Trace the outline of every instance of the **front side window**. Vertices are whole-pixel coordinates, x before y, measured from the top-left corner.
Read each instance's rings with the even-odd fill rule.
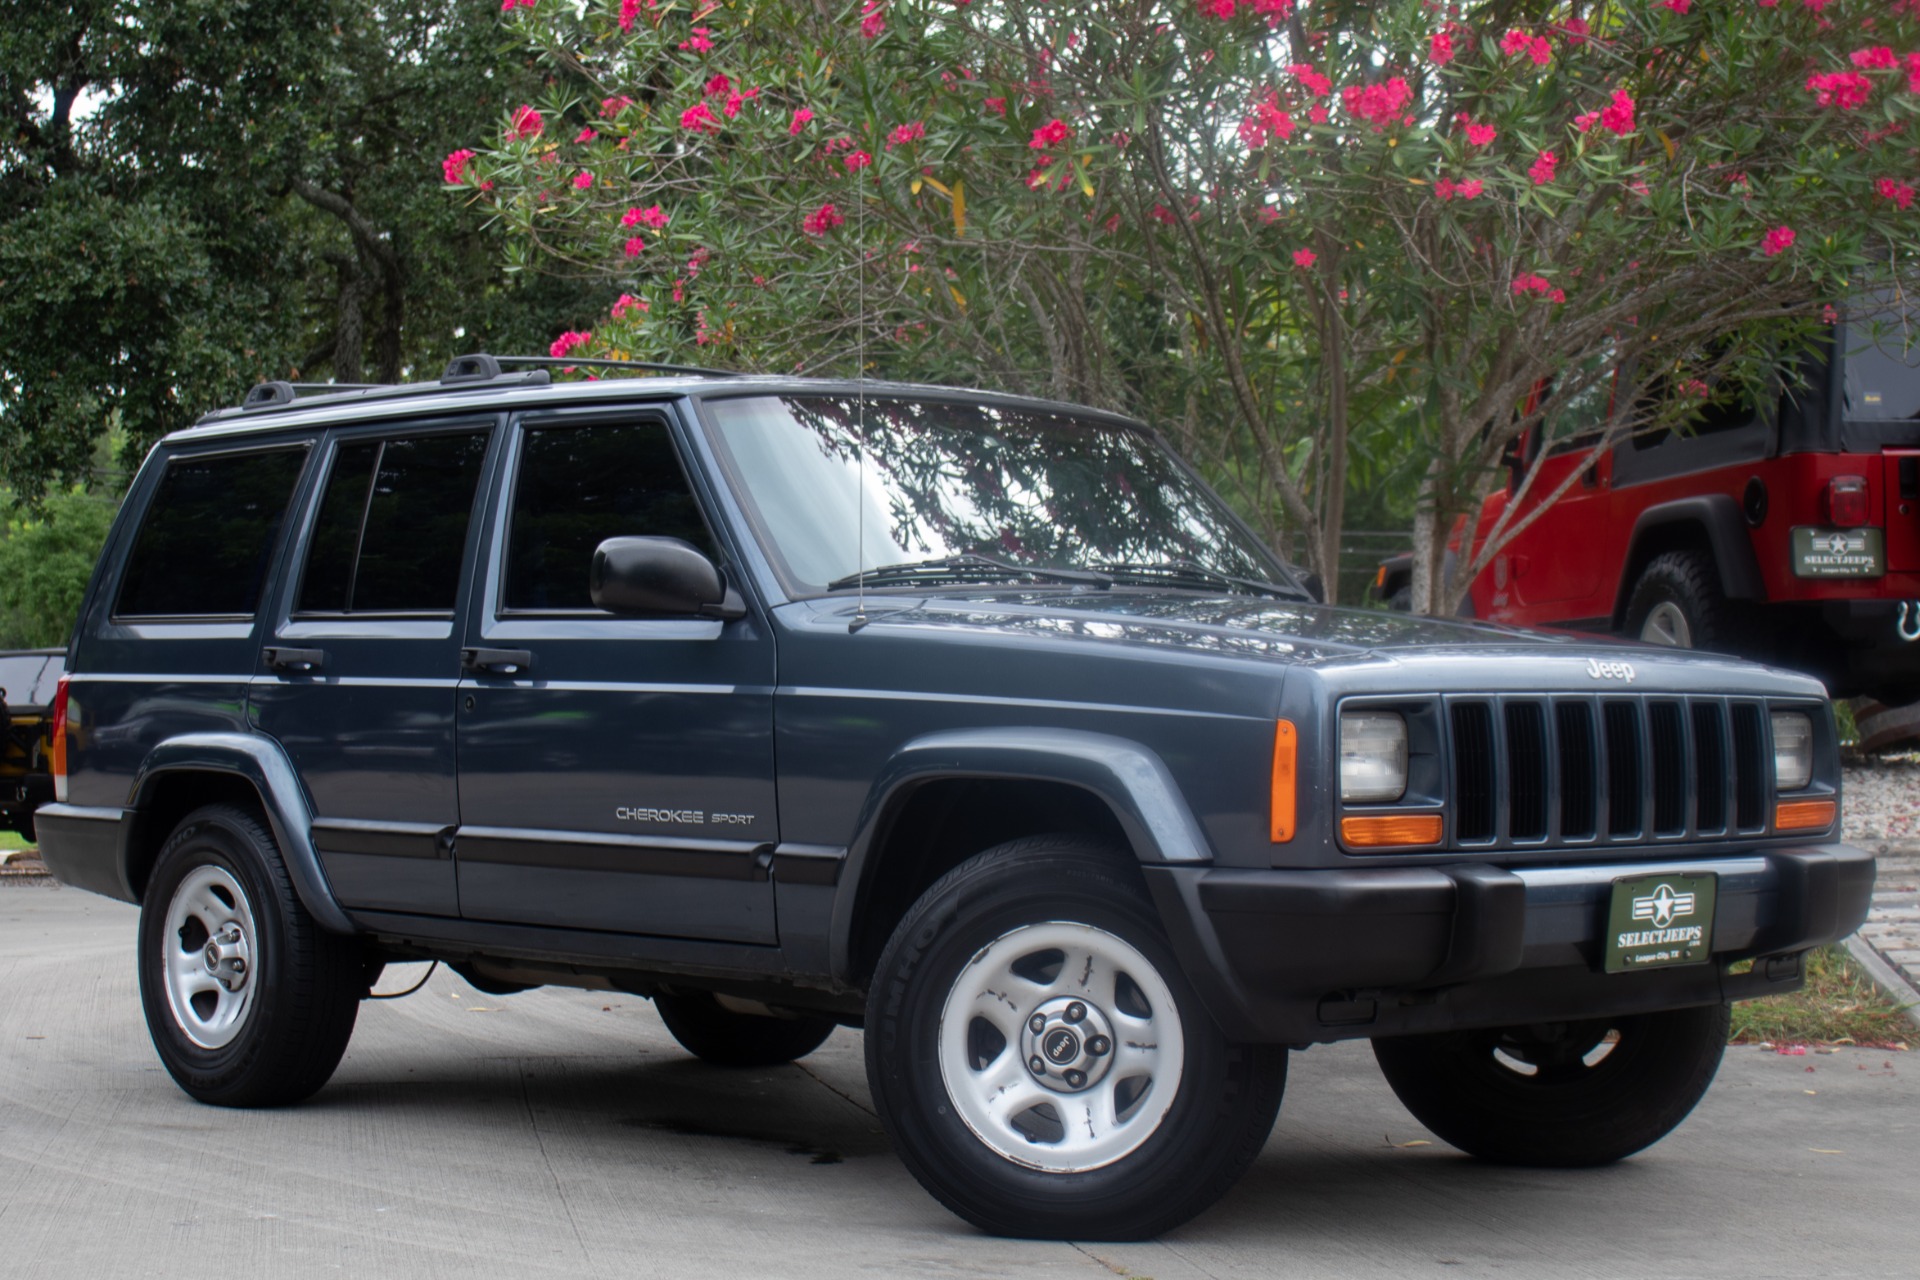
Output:
[[[303,614],[450,612],[455,607],[463,549],[489,436],[484,431],[345,442],[336,452],[315,524],[296,610]]]
[[[526,433],[510,515],[503,608],[521,611],[591,611],[590,572],[594,549],[608,537],[663,536],[683,539],[717,560],[715,548],[664,423],[651,420],[627,423],[529,428]]]
[[[131,550],[115,613],[124,617],[191,617],[252,616],[257,609],[270,558],[307,454],[304,446],[251,453],[179,458],[169,461]]]
[[[841,587],[863,571],[969,557],[973,565],[1099,573],[1118,581],[1134,574],[1184,586],[1198,573],[1293,591],[1273,559],[1150,435],[1117,423],[1041,410],[987,404],[814,396],[771,396],[706,401],[715,441],[791,587],[801,595]]]

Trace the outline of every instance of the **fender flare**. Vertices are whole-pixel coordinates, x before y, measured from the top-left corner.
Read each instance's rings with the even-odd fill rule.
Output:
[[[1635,565],[1645,542],[1655,531],[1677,525],[1695,525],[1705,532],[1725,595],[1730,599],[1763,601],[1768,598],[1744,516],[1736,499],[1724,494],[1710,494],[1674,500],[1649,507],[1636,518],[1629,540],[1624,565]],[[1643,564],[1631,578],[1623,574],[1617,587],[1611,622],[1616,629],[1625,624],[1625,613]]]
[[[156,745],[143,762],[130,788],[127,811],[136,815],[149,804],[159,781],[169,775],[185,772],[232,774],[247,782],[259,793],[266,817],[301,902],[325,931],[348,935],[358,932],[332,894],[311,835],[312,813],[294,767],[279,743],[260,735],[229,732],[183,734]],[[127,867],[137,820],[128,823],[122,851],[123,868]]]
[[[1006,727],[940,731],[915,738],[900,747],[877,775],[863,804],[839,879],[830,930],[832,972],[842,976],[849,974],[856,913],[876,869],[870,865],[877,838],[915,790],[924,783],[953,779],[998,779],[1054,782],[1085,789],[1108,806],[1140,862],[1149,865],[1210,865],[1214,853],[1165,764],[1155,753],[1133,741],[1099,733],[1035,727]]]

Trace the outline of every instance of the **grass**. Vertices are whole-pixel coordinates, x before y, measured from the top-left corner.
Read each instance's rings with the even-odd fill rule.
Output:
[[[0,852],[7,852],[35,847],[26,841],[17,833],[9,831],[0,831]]]
[[[1733,1043],[1841,1044],[1920,1047],[1920,1028],[1880,989],[1842,946],[1826,946],[1808,954],[1805,988],[1793,994],[1740,1002],[1733,1005]]]

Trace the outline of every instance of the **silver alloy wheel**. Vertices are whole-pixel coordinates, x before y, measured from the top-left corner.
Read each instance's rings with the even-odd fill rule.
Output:
[[[1678,605],[1670,601],[1661,601],[1652,608],[1643,623],[1639,637],[1642,642],[1684,649],[1694,648],[1691,629],[1685,614]]]
[[[165,991],[175,1022],[188,1039],[203,1049],[219,1049],[231,1043],[244,1026],[255,988],[255,920],[245,893],[232,873],[222,867],[205,865],[196,868],[179,883],[169,904],[162,938]]]
[[[1107,1166],[1135,1151],[1156,1131],[1177,1096],[1184,1064],[1184,1041],[1178,1009],[1165,981],[1141,952],[1118,936],[1088,924],[1056,921],[1017,927],[984,946],[957,975],[942,1007],[938,1054],[943,1083],[959,1117],[982,1143],[1011,1162],[1050,1173],[1078,1173]]]

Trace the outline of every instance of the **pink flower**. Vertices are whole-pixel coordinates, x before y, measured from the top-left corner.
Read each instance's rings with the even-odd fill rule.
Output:
[[[1676,14],[1681,15],[1687,14],[1690,8],[1691,0],[1659,0],[1660,4]]]
[[[1454,196],[1457,184],[1450,177],[1440,177],[1434,184],[1434,194],[1441,201],[1450,201]]]
[[[572,181],[572,185],[579,190],[586,190],[592,187],[594,182],[594,175],[588,171],[582,171],[576,175]]]
[[[478,153],[470,149],[459,149],[446,156],[443,161],[443,176],[446,183],[452,185],[462,185],[465,171],[469,163]]]
[[[1251,7],[1254,12],[1267,16],[1270,27],[1292,15],[1295,0],[1252,0]]]
[[[1681,382],[1677,389],[1680,394],[1706,400],[1710,392],[1708,385],[1700,379],[1694,378]]]
[[[1589,23],[1585,19],[1578,17],[1570,17],[1561,24],[1567,36],[1566,43],[1571,47],[1577,47],[1585,42],[1589,35],[1591,29]]]
[[[1256,100],[1252,109],[1238,127],[1239,138],[1250,148],[1262,146],[1272,137],[1286,139],[1292,136],[1295,126],[1291,116],[1280,107],[1277,91],[1270,88]]]
[[[1597,111],[1589,111],[1575,116],[1573,122],[1576,129],[1582,133],[1588,133],[1599,119],[1601,113]]]
[[[871,155],[863,150],[856,150],[845,156],[843,162],[848,172],[853,172],[870,166],[872,162]]]
[[[636,23],[637,17],[641,8],[641,0],[622,0],[619,18],[620,29],[624,32],[631,32]]]
[[[1455,57],[1455,47],[1451,36],[1447,31],[1443,30],[1434,34],[1430,39],[1429,51],[1432,62],[1437,66],[1445,66]]]
[[[1537,66],[1547,66],[1551,60],[1551,46],[1549,40],[1543,36],[1537,36],[1531,40],[1527,52],[1532,62]]]
[[[1332,91],[1332,81],[1326,76],[1313,70],[1309,64],[1291,64],[1288,69],[1315,97],[1328,97]]]
[[[1880,178],[1876,184],[1876,191],[1881,197],[1892,200],[1898,210],[1906,210],[1914,199],[1915,190],[1911,185],[1888,178]]]
[[[643,225],[656,230],[664,229],[670,220],[657,203],[644,210],[634,207],[628,208],[621,218],[621,226],[626,227]]]
[[[1920,53],[1910,53],[1905,56],[1905,63],[1908,76],[1908,86],[1909,92],[1920,94]]]
[[[1317,259],[1317,255],[1309,248],[1300,248],[1293,252],[1292,259],[1297,268],[1310,269]]]
[[[788,131],[791,136],[798,136],[803,130],[805,125],[814,118],[814,114],[809,108],[801,107],[793,112]]]
[[[544,121],[539,112],[530,106],[522,105],[513,113],[507,135],[510,140],[519,141],[537,136],[543,131]]]
[[[719,128],[719,122],[707,105],[705,101],[701,101],[681,114],[680,123],[682,128],[698,133],[717,132]]]
[[[1007,100],[1003,97],[990,97],[983,100],[984,109],[997,115],[1004,117],[1007,111]]]
[[[1516,275],[1511,282],[1511,291],[1514,296],[1530,294],[1548,295],[1552,289],[1550,282],[1535,273],[1524,272]]]
[[[1483,182],[1478,178],[1466,180],[1457,184],[1455,191],[1459,198],[1470,200],[1477,198],[1483,192]]]
[[[1312,124],[1324,124],[1328,121],[1329,115],[1327,107],[1320,103],[1315,103],[1309,108],[1308,117]]]
[[[1558,288],[1554,288],[1546,295],[1549,301],[1556,304],[1561,304],[1565,302],[1565,293],[1563,289]]]
[[[504,13],[509,12],[517,7],[524,7],[530,9],[535,8],[536,0],[503,0],[500,11]]]
[[[1831,304],[1827,304],[1822,307],[1821,318],[1822,323],[1830,325],[1836,323],[1838,317],[1835,309]]]
[[[727,93],[732,89],[731,80],[723,73],[718,73],[708,80],[703,87],[703,94],[709,97]]]
[[[1364,86],[1347,86],[1341,90],[1341,101],[1346,112],[1372,123],[1374,132],[1380,132],[1397,118],[1412,98],[1411,88],[1402,77],[1392,77],[1384,83]]]
[[[1554,181],[1557,158],[1552,150],[1544,150],[1539,152],[1536,160],[1527,172],[1535,185],[1542,185]]]
[[[611,316],[616,319],[624,319],[631,313],[643,314],[649,311],[649,305],[645,300],[629,294],[622,294],[610,310]]]
[[[1893,50],[1887,46],[1876,46],[1855,51],[1849,55],[1850,59],[1854,66],[1863,70],[1892,69],[1896,67],[1897,61]]]
[[[1065,142],[1069,138],[1070,130],[1060,118],[1054,118],[1046,124],[1035,129],[1029,144],[1030,149],[1045,150]]]
[[[1493,142],[1497,135],[1496,127],[1490,124],[1478,124],[1469,122],[1465,124],[1465,134],[1469,145],[1477,147],[1487,146]]]
[[[576,349],[589,343],[592,336],[590,332],[565,331],[550,345],[550,355],[555,358],[563,358]]]
[[[916,120],[896,127],[889,135],[887,143],[888,148],[898,145],[903,145],[923,139],[925,135],[924,122]]]
[[[1196,0],[1196,7],[1202,15],[1219,19],[1229,19],[1233,16],[1236,7],[1235,0]]]
[[[1833,106],[1843,110],[1857,109],[1865,104],[1871,96],[1873,84],[1870,78],[1859,72],[1812,73],[1805,82],[1807,90],[1816,94],[1816,100],[1819,106]]]
[[[1514,29],[1503,34],[1499,46],[1501,52],[1509,56],[1527,55],[1536,66],[1545,66],[1551,61],[1551,44],[1545,36],[1532,36],[1522,30]]]
[[[737,117],[746,101],[759,97],[759,91],[756,86],[743,92],[736,91],[729,94],[722,110],[722,114],[729,119]]]
[[[583,128],[576,136],[574,141],[579,144],[585,144],[594,141],[598,136],[595,130],[589,126]]]
[[[810,236],[823,236],[827,231],[844,223],[844,217],[840,214],[832,203],[826,203],[802,221],[802,230]]]
[[[1610,105],[1599,113],[1599,125],[1622,137],[1634,131],[1635,125],[1635,102],[1628,92],[1621,88],[1612,92]]]
[[[678,47],[681,51],[704,52],[712,50],[711,29],[706,27],[694,27],[688,40],[681,42]]]
[[[1175,215],[1162,204],[1156,204],[1149,214],[1150,220],[1169,226],[1177,225]]]
[[[605,117],[614,117],[627,108],[635,105],[635,100],[629,96],[621,95],[603,99],[600,105],[600,116]]]
[[[634,236],[626,241],[623,247],[624,256],[632,258],[639,256],[647,247],[645,242],[640,236]]]
[[[870,40],[877,38],[886,28],[884,17],[885,0],[866,0],[862,13],[860,27],[863,38]]]
[[[1760,245],[1763,256],[1771,257],[1780,254],[1792,246],[1796,238],[1795,233],[1790,227],[1783,225],[1768,230],[1763,236]]]

